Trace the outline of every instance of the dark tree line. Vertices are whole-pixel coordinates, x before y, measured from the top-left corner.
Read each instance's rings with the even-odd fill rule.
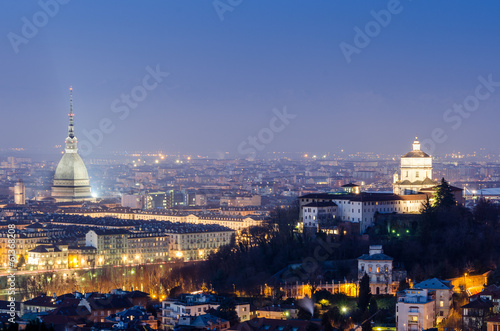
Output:
[[[199,289],[203,283],[205,287],[218,292],[228,292],[239,291],[251,295],[260,294],[264,283],[272,287],[284,282],[301,282],[325,280],[325,275],[332,278],[342,279],[350,273],[351,269],[341,264],[335,269],[336,274],[326,273],[323,269],[322,261],[352,259],[361,255],[367,248],[367,243],[358,243],[351,238],[339,243],[332,243],[330,238],[322,234],[310,237],[304,236],[294,231],[297,224],[299,212],[298,201],[293,205],[288,208],[278,208],[271,214],[271,222],[260,227],[254,227],[247,230],[239,242],[234,241],[208,257],[207,261],[189,266],[174,268],[167,277],[162,278],[163,288],[168,289],[178,286],[185,291]],[[282,272],[286,267],[293,263],[304,264],[301,268],[292,272]]]
[[[451,278],[461,275],[465,272],[483,272],[495,268],[498,262],[498,252],[500,248],[500,233],[497,228],[499,213],[499,207],[481,198],[472,212],[464,207],[456,204],[449,184],[443,179],[435,192],[432,203],[428,200],[423,207],[418,233],[414,236],[408,236],[401,239],[395,238],[374,238],[383,242],[385,252],[397,261],[402,263],[412,279],[420,280],[431,277]]]

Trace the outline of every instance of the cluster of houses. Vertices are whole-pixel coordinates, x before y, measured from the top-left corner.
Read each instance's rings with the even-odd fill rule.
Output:
[[[433,278],[422,282],[413,284],[412,288],[406,290],[402,293],[398,293],[397,297],[396,312],[396,329],[403,331],[427,330],[438,326],[444,319],[449,317],[453,309],[457,309],[460,315],[460,329],[464,331],[496,331],[500,330],[500,312],[499,308],[500,298],[500,286],[494,285],[487,286],[479,293],[469,296],[468,303],[461,306],[454,305],[453,295],[454,291],[454,286],[448,281]]]
[[[53,326],[56,331],[131,330],[137,331],[162,330],[188,331],[215,330],[240,330],[244,328],[254,330],[304,331],[311,327],[310,323],[317,323],[320,328],[320,322],[299,320],[299,307],[293,304],[283,305],[275,305],[257,308],[249,303],[232,299],[240,325],[231,325],[230,321],[216,316],[217,309],[226,303],[228,298],[212,294],[200,293],[183,294],[160,302],[152,301],[147,293],[139,291],[126,291],[118,289],[108,293],[70,293],[59,296],[41,295],[32,299],[16,304],[17,321],[23,329],[30,321],[36,319]],[[460,314],[460,330],[489,331],[500,331],[500,286],[492,285],[484,288],[480,286],[482,290],[470,295],[466,304],[460,305],[454,299],[454,293],[467,291],[467,283],[465,288],[460,288],[455,281],[434,278],[412,283],[411,287],[403,291],[397,291],[400,281],[406,279],[406,273],[394,267],[393,258],[385,254],[381,245],[371,245],[368,253],[358,257],[358,277],[368,276],[372,294],[396,295],[395,320],[395,329],[399,331],[415,331],[432,329],[439,325],[453,314]],[[0,302],[0,322],[10,310],[6,301]],[[485,278],[478,278],[482,285]]]
[[[192,331],[213,330],[240,330],[243,325],[247,328],[258,330],[268,330],[269,325],[282,329],[284,325],[297,325],[299,331],[305,331],[309,321],[290,321],[298,318],[299,307],[292,304],[287,305],[256,307],[245,302],[235,303],[235,308],[239,322],[239,326],[231,326],[230,321],[211,314],[228,298],[208,293],[182,294],[173,298],[168,298],[161,302],[151,300],[149,294],[139,291],[125,291],[117,289],[109,293],[84,293],[74,292],[58,296],[41,295],[23,302],[16,303],[15,310],[16,315],[15,319],[21,330],[26,328],[30,321],[37,320],[53,327],[55,331],[83,331],[106,330],[146,331],[159,330]],[[0,301],[0,323],[7,323],[9,316],[10,308],[7,301]]]

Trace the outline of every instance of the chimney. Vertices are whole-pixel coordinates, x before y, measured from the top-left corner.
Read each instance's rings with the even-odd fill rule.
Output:
[[[377,254],[383,254],[383,250],[382,245],[370,245],[369,250],[369,255],[371,256]]]

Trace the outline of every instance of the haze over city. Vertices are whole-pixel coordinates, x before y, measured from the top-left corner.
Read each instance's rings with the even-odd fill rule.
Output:
[[[24,148],[60,153],[69,103],[68,87],[73,85],[75,120],[79,141],[90,140],[82,133],[96,129],[103,118],[109,119],[113,130],[99,139],[90,154],[118,151],[163,151],[167,153],[189,153],[215,156],[228,152],[234,157],[248,157],[238,152],[238,145],[268,126],[275,109],[296,115],[282,131],[275,133],[262,152],[338,152],[342,149],[349,153],[364,152],[399,154],[406,150],[408,141],[417,136],[422,140],[432,137],[433,130],[440,129],[438,137],[448,137],[431,151],[436,155],[459,151],[469,153],[483,148],[498,153],[496,142],[500,137],[495,124],[500,121],[498,83],[490,89],[474,110],[450,114],[444,119],[446,111],[475,93],[481,77],[500,83],[499,56],[500,46],[497,42],[499,3],[491,1],[478,3],[403,1],[362,1],[309,3],[297,1],[235,1],[236,6],[226,7],[209,2],[164,1],[145,4],[132,1],[109,2],[87,1],[67,1],[45,20],[35,14],[44,9],[36,2],[3,2],[0,16],[2,63],[0,106],[4,126],[0,133],[0,148]],[[145,96],[139,95],[140,102],[125,103],[121,98],[143,83],[148,67],[166,73]],[[125,105],[128,109],[127,116],[116,108]],[[36,32],[25,26],[27,21],[34,25]],[[393,10],[388,18],[379,12]]]

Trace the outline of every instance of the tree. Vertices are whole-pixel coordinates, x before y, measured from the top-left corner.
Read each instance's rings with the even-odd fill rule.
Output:
[[[181,286],[176,286],[171,289],[170,289],[169,293],[169,297],[172,298],[179,296],[181,293],[182,295],[183,290]]]
[[[374,297],[371,297],[370,302],[369,300],[369,304],[368,311],[370,316],[374,315],[379,311],[377,302]]]
[[[361,327],[362,325],[362,331],[372,331],[371,320],[370,316],[371,316],[368,310],[364,312],[363,317],[363,321]]]
[[[26,262],[24,255],[25,254],[20,254],[20,255],[17,265],[17,269],[21,269]]]
[[[349,324],[348,317],[344,314],[342,314],[338,306],[334,306],[322,315],[321,324],[324,331],[332,331],[336,329],[344,330],[348,328]]]
[[[231,326],[236,326],[239,322],[239,318],[236,311],[236,308],[234,300],[230,299],[225,299],[217,309],[209,309],[207,312],[222,319],[229,321]]]
[[[310,320],[313,316],[310,312],[305,309],[301,307],[300,306],[297,315],[298,319],[305,320]]]
[[[495,225],[498,223],[499,213],[499,208],[490,201],[483,198],[480,198],[475,206],[473,211],[474,219],[477,223],[484,224]]]
[[[309,322],[306,327],[306,331],[320,331],[320,327],[315,323],[313,322]]]
[[[17,323],[2,323],[2,330],[7,331],[18,331],[19,329],[19,324]]]
[[[329,315],[329,311],[323,314],[321,320],[321,326],[322,326],[324,331],[334,331],[333,325],[333,321],[332,321],[330,316]]]
[[[427,214],[432,212],[433,208],[428,195],[427,197],[426,195],[426,200],[422,205],[421,213],[423,214]]]
[[[358,301],[357,305],[361,312],[365,312],[367,309],[370,302],[371,296],[371,292],[369,280],[369,276],[365,273],[363,277],[361,279],[359,283],[359,294]]]
[[[442,183],[437,186],[435,193],[434,191],[434,200],[433,207],[435,207],[439,209],[446,208],[444,209],[449,208],[457,204],[455,200],[452,192],[451,187],[447,181],[443,178],[442,178],[441,182]]]
[[[498,266],[488,277],[487,281],[487,285],[496,285],[500,284],[500,269]]]
[[[26,325],[25,331],[54,331],[54,327],[52,325],[48,326],[44,323],[42,322],[38,319],[34,320],[31,320],[27,326]]]
[[[398,287],[398,292],[404,291],[404,290],[409,288],[410,287],[408,283],[406,278],[404,278],[400,280]]]

